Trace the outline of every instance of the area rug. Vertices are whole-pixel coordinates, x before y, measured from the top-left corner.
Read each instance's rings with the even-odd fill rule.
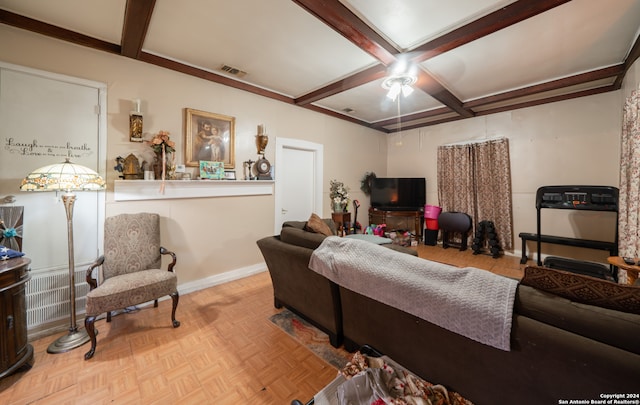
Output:
[[[339,369],[343,368],[353,355],[342,348],[335,348],[330,344],[328,335],[312,325],[297,315],[286,309],[270,317],[271,322],[305,346],[315,354],[333,366]]]

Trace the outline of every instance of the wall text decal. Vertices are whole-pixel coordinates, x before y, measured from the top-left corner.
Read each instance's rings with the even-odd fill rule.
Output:
[[[41,144],[39,140],[35,139],[25,142],[12,138],[5,138],[5,145],[4,149],[10,153],[25,156],[41,156],[62,157],[77,158],[90,156],[94,153],[92,149],[87,143],[79,144],[74,144],[68,141],[60,144]]]

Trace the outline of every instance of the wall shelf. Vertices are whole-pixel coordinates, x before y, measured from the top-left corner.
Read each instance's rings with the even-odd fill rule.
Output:
[[[274,181],[262,180],[166,180],[164,193],[160,192],[162,180],[114,180],[114,201],[123,201],[196,198],[240,196],[272,195]]]

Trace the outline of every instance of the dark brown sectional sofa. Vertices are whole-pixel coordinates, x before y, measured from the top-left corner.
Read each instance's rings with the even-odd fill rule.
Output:
[[[322,234],[305,230],[306,221],[290,221],[284,223],[280,235],[266,237],[257,242],[269,270],[274,289],[274,304],[276,308],[286,307],[295,313],[301,316],[328,334],[332,345],[336,347],[341,346],[343,336],[341,314],[334,308],[340,308],[338,289],[336,285],[308,268],[308,263],[314,249],[320,245],[326,236]],[[417,255],[415,250],[389,244],[390,248],[410,254]],[[332,232],[336,233],[336,227],[331,219],[323,219]]]
[[[510,352],[488,346],[444,329],[400,310],[337,285],[308,268],[308,262],[314,250],[326,236],[304,230],[304,222],[285,224],[280,235],[264,238],[258,241],[273,282],[275,305],[288,307],[328,333],[334,346],[342,342],[350,351],[366,344],[389,356],[424,379],[458,392],[476,404],[556,404],[584,400],[590,403],[630,397],[640,394],[640,288],[605,284],[604,279],[592,282],[582,276],[559,273],[547,274],[548,269],[528,268],[527,275],[517,289],[513,313]],[[621,296],[619,300],[598,299],[598,305],[590,305],[590,290]],[[621,311],[618,307],[629,308],[632,312]],[[565,294],[563,283],[568,286]],[[402,248],[405,252],[414,250]]]

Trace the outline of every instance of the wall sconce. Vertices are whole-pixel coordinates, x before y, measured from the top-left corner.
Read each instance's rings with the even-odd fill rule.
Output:
[[[142,136],[143,130],[143,118],[142,114],[140,110],[140,99],[133,100],[135,106],[135,110],[130,112],[129,120],[130,142],[143,142]]]

